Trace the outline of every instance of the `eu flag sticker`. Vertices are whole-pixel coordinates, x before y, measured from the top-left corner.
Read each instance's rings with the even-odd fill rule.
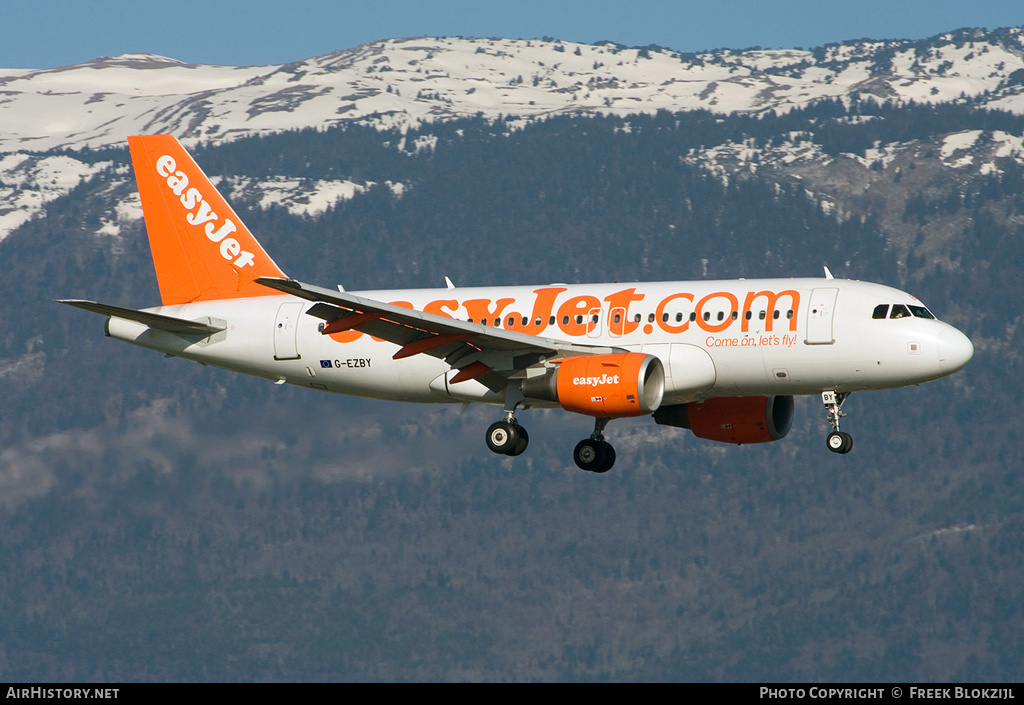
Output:
[[[326,359],[324,359],[320,361],[321,368],[331,368],[333,367],[332,362],[333,361]]]

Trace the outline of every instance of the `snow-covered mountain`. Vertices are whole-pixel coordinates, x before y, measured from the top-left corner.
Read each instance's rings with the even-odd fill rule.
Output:
[[[967,29],[922,41],[858,41],[811,50],[723,50],[699,54],[682,54],[660,49],[629,49],[610,44],[584,45],[557,41],[444,38],[391,39],[280,66],[234,67],[191,65],[150,54],[100,58],[82,65],[40,70],[0,70],[0,152],[121,145],[128,134],[170,132],[190,140],[230,139],[237,136],[362,120],[389,127],[482,114],[531,116],[594,111],[618,114],[702,108],[720,112],[784,110],[824,97],[872,95],[882,100],[945,102],[967,96],[993,108],[1024,112],[1024,58],[1024,27],[989,33]]]
[[[879,101],[963,102],[1024,114],[1024,27],[990,31],[964,29],[919,41],[855,41],[806,50],[722,50],[685,55],[660,48],[627,48],[609,43],[587,45],[551,40],[424,38],[385,40],[280,66],[236,67],[195,65],[147,54],[99,58],[85,64],[40,70],[0,70],[0,239],[31,216],[45,203],[106,166],[59,157],[24,154],[54,149],[123,146],[129,134],[171,132],[188,143],[229,140],[244,136],[357,121],[391,129],[469,116],[538,118],[565,113],[629,114],[704,109],[723,113],[785,111],[824,98],[873,97]],[[351,196],[366,185],[343,182],[318,184],[323,202]]]

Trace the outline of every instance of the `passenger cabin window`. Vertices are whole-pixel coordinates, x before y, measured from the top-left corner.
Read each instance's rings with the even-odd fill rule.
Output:
[[[888,304],[881,304],[876,306],[873,312],[872,317],[874,319],[884,319],[887,317],[889,306]]]
[[[901,318],[910,317],[911,315],[907,307],[901,304],[893,305],[890,315],[890,319],[897,319]]]

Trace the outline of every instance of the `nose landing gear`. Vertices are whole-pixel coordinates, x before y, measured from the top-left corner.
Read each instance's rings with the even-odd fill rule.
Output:
[[[822,400],[825,406],[829,422],[833,429],[827,436],[826,443],[829,450],[834,453],[843,454],[849,453],[853,447],[853,440],[851,435],[839,430],[840,418],[846,415],[840,409],[850,394],[834,391],[823,391]]]

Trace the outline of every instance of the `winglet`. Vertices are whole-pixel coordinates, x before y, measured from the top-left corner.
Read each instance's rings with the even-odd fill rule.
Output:
[[[170,135],[129,136],[129,144],[163,305],[197,301],[275,295],[273,291],[253,283],[258,276],[285,277],[280,270],[176,138]]]

